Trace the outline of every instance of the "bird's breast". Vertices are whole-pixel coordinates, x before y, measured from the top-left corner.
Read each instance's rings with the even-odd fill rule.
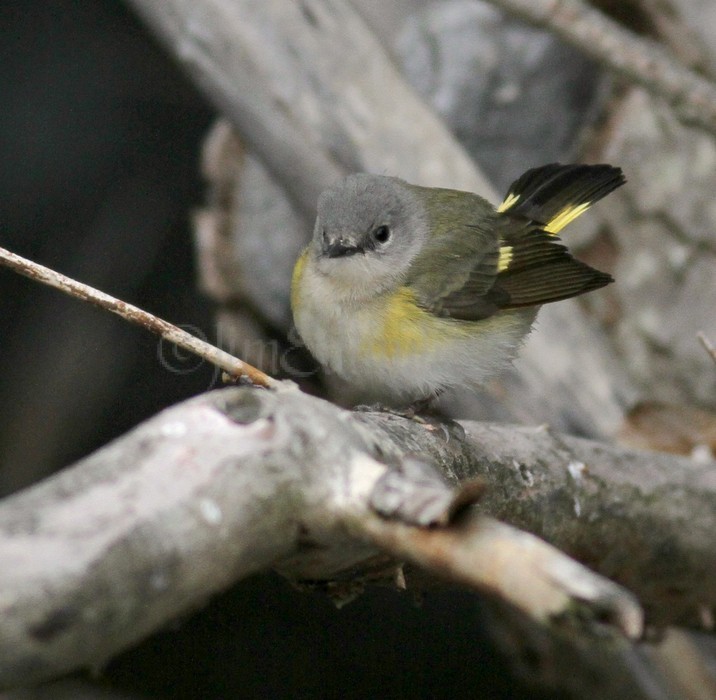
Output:
[[[294,317],[298,331],[309,349],[322,364],[345,376],[367,363],[398,361],[402,358],[428,355],[445,348],[450,341],[467,338],[470,334],[467,326],[461,322],[435,316],[417,305],[415,295],[409,287],[402,287],[382,293],[369,299],[356,300],[343,296],[330,279],[311,270],[309,265],[301,272],[300,281],[294,284],[293,301]]]

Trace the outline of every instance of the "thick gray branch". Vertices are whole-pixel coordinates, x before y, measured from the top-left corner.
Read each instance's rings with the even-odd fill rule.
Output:
[[[493,4],[532,24],[549,30],[606,66],[668,101],[683,121],[700,126],[716,135],[716,86],[710,81],[684,66],[658,44],[629,31],[582,0],[487,0]]]
[[[594,569],[618,581],[637,593],[655,623],[697,622],[703,610],[711,611],[716,603],[716,542],[712,535],[716,522],[716,463],[704,463],[657,453],[641,452],[556,434],[545,428],[527,428],[463,421],[464,437],[444,432],[442,441],[431,430],[418,431],[402,421],[388,421],[380,414],[358,414],[361,421],[368,421],[403,446],[436,459],[445,475],[459,482],[481,475],[488,485],[479,508],[493,516],[541,536]]]
[[[439,120],[409,88],[373,33],[346,0],[200,0],[129,0],[133,6],[159,36],[209,98],[234,125],[252,152],[259,155],[277,180],[312,219],[318,194],[342,175],[353,170],[384,170],[397,174],[404,173],[426,184],[448,184],[492,195],[490,186]]]
[[[34,682],[80,666],[96,665],[247,574],[272,567],[297,580],[339,579],[354,587],[364,571],[401,581],[401,559],[447,579],[497,593],[538,619],[568,611],[572,605],[586,606],[633,635],[640,630],[640,611],[624,590],[569,560],[539,539],[484,518],[488,514],[540,534],[553,544],[586,560],[592,568],[630,584],[657,621],[676,621],[716,604],[716,551],[712,534],[716,525],[716,472],[713,464],[699,465],[687,460],[624,451],[541,431],[477,424],[423,424],[390,414],[347,412],[290,388],[273,391],[234,388],[202,396],[166,411],[70,469],[0,504],[0,685]],[[450,515],[462,502],[474,500],[476,476],[484,479],[486,490],[476,510],[453,522]],[[440,484],[435,468],[449,484],[465,484],[465,495]]]

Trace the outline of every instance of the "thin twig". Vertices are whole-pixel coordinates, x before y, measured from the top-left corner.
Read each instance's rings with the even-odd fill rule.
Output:
[[[254,385],[270,388],[278,385],[277,381],[258,369],[236,358],[228,353],[133,305],[115,298],[90,286],[84,284],[0,247],[0,263],[22,275],[57,289],[69,295],[116,314],[128,321],[144,328],[183,349],[193,353],[225,371],[233,379],[247,378]]]
[[[716,348],[702,331],[697,332],[698,339],[714,361],[716,364]]]
[[[699,126],[716,135],[716,85],[679,63],[668,51],[653,41],[638,36],[581,0],[488,0],[494,5],[533,25],[547,29],[602,64],[668,101],[682,121]]]

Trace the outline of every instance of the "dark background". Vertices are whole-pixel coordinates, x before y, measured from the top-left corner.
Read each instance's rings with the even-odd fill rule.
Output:
[[[211,336],[211,309],[195,290],[190,225],[191,210],[200,202],[202,188],[198,173],[199,144],[211,120],[212,113],[120,2],[51,2],[1,3],[0,116],[0,245],[181,324],[192,324]],[[157,339],[117,319],[0,268],[0,493],[10,492],[91,451],[163,407],[207,388],[213,375],[207,367],[181,375],[167,371],[157,359]]]
[[[179,324],[189,324],[212,338],[212,308],[195,289],[190,219],[203,194],[198,169],[200,143],[213,117],[210,110],[121,2],[28,1],[0,4],[0,91],[0,245],[77,278]],[[473,595],[455,592],[430,595],[418,609],[410,596],[375,589],[340,611],[321,593],[298,593],[276,576],[262,576],[246,581],[209,603],[207,609],[181,621],[110,663],[99,680],[158,698],[293,697],[517,697],[521,694],[481,634],[481,606]],[[165,406],[211,387],[213,370],[170,355],[158,360],[156,339],[118,319],[0,268],[0,491],[3,495],[37,480],[102,445]],[[193,371],[169,371],[165,364]]]

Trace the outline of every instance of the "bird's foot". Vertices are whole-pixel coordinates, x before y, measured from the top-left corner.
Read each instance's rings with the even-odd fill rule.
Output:
[[[387,413],[412,420],[425,425],[429,422],[422,414],[427,414],[431,413],[433,401],[437,398],[438,394],[432,394],[415,401],[403,408],[398,408],[378,403],[367,405],[359,405],[354,408],[355,411],[364,412],[378,412]]]

